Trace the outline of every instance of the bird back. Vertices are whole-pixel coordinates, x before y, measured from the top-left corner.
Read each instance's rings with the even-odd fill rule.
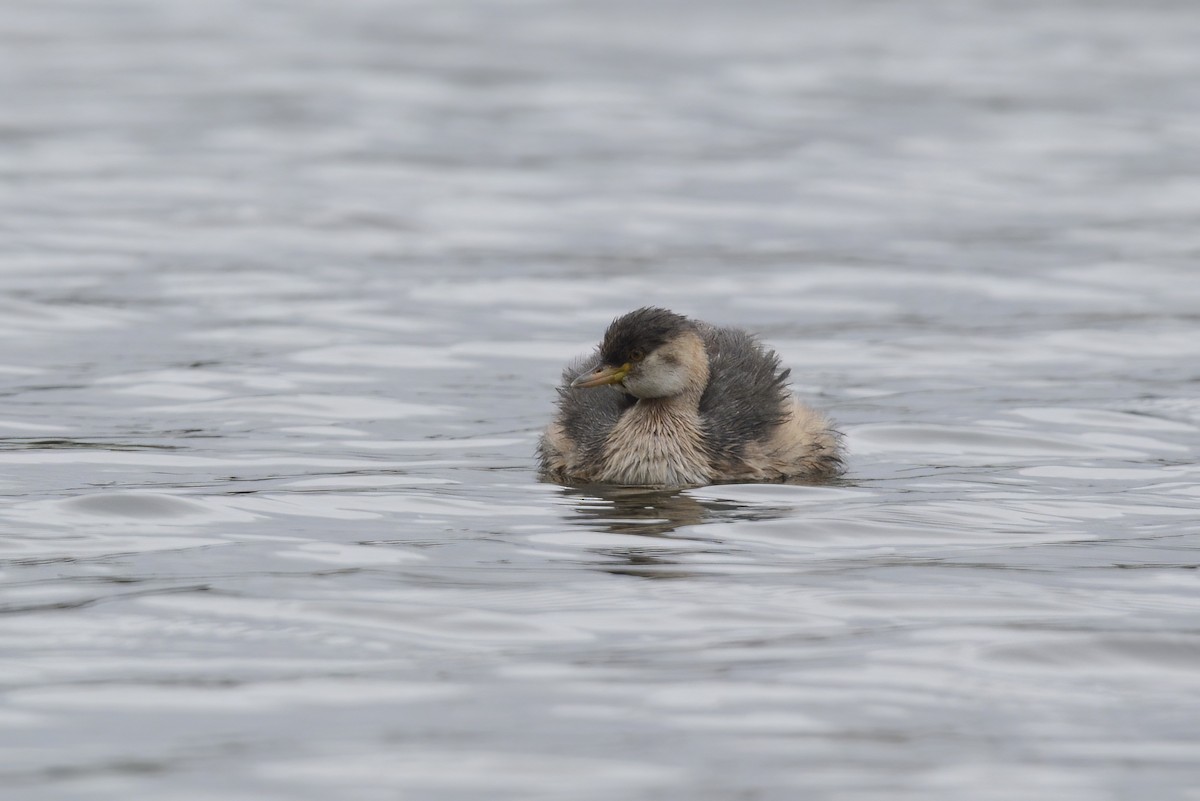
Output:
[[[715,458],[741,456],[747,445],[767,439],[778,425],[786,418],[790,393],[786,381],[790,371],[781,369],[778,357],[774,351],[766,349],[755,337],[740,329],[705,326],[701,332],[708,353],[710,374],[708,385],[700,401],[700,412],[705,424],[706,439]]]

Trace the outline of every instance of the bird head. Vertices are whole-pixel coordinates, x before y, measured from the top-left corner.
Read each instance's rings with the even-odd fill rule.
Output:
[[[613,321],[608,328],[599,349],[600,363],[596,368],[580,375],[570,385],[576,388],[591,388],[608,385],[616,385],[638,398],[657,398],[677,395],[697,386],[702,390],[707,378],[707,356],[696,324],[687,318],[664,309],[647,307],[629,313]]]

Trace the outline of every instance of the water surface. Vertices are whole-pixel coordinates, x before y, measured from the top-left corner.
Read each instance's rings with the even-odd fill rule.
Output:
[[[441,799],[1195,799],[1200,780],[1200,333],[1200,48],[1200,13],[1189,3],[921,3],[231,2],[48,2],[12,4],[0,20],[0,226],[0,780],[22,799],[151,798],[173,801]],[[592,345],[612,316],[649,302],[762,333],[793,369],[797,394],[838,418],[851,454],[846,480],[829,486],[718,486],[673,493],[581,490],[537,483],[531,456],[563,362]]]

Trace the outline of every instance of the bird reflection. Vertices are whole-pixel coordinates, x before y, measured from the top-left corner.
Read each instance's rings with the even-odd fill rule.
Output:
[[[581,528],[606,533],[677,539],[671,535],[681,528],[699,526],[711,523],[776,519],[788,513],[789,508],[698,498],[679,490],[624,487],[595,486],[586,488],[562,488],[561,493],[571,504],[572,512],[567,519]],[[686,569],[688,554],[702,553],[715,554],[732,552],[718,540],[704,537],[704,544],[676,551],[631,547],[604,547],[591,550],[608,558],[598,568],[607,572],[651,578],[680,578],[702,574]],[[693,538],[678,537],[682,546]]]

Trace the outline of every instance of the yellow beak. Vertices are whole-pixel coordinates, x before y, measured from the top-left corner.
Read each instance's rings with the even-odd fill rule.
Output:
[[[589,388],[620,383],[627,376],[631,369],[631,364],[627,363],[619,367],[602,366],[591,372],[582,374],[572,381],[571,386],[577,388]]]

